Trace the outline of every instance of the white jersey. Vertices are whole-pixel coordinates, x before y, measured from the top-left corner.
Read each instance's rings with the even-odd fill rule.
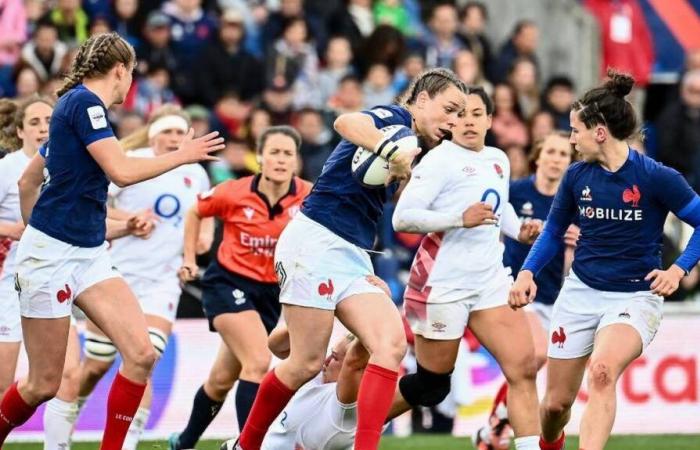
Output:
[[[0,160],[0,221],[7,222],[17,222],[22,220],[20,206],[18,188],[18,181],[31,159],[21,149],[9,154]],[[8,253],[0,276],[0,280],[10,277],[14,277],[15,269],[15,258],[18,242],[13,240]]]
[[[508,203],[510,168],[506,154],[499,149],[488,146],[477,152],[465,149],[447,140],[429,152],[414,169],[412,176],[397,204],[393,219],[396,228],[419,232],[430,232],[422,241],[412,267],[410,284],[419,290],[426,286],[473,290],[481,288],[490,279],[503,273],[503,245],[500,240],[501,225],[483,225],[472,228],[464,228],[462,224],[462,213],[473,204],[483,202],[490,204],[499,218]],[[430,302],[440,302],[439,298]]]
[[[336,393],[337,383],[323,383],[318,377],[308,383],[297,392],[283,412],[277,417],[269,429],[262,444],[262,450],[349,450],[353,447],[357,423],[356,403],[346,405],[339,402]]]
[[[157,177],[124,188],[120,188],[112,184],[109,189],[109,194],[114,200],[114,206],[119,209],[134,212],[150,209],[159,219],[150,238],[145,240],[137,237],[129,236],[113,241],[110,251],[112,263],[128,281],[144,280],[163,281],[170,278],[176,280],[178,269],[181,265],[184,239],[184,219],[186,212],[197,202],[197,194],[210,189],[210,184],[205,170],[198,164],[188,164],[176,168]],[[155,157],[153,149],[145,148],[127,153],[131,157]]]

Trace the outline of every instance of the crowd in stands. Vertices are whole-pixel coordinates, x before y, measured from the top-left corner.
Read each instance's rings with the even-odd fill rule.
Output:
[[[133,85],[125,102],[108,117],[121,138],[143,125],[152,111],[165,103],[180,103],[190,115],[198,135],[215,128],[225,136],[227,144],[220,160],[206,167],[214,184],[258,171],[253,145],[261,130],[270,125],[292,124],[302,135],[300,175],[313,182],[338,139],[331,126],[337,115],[395,101],[415,75],[427,67],[451,67],[465,83],[483,85],[492,96],[496,107],[488,143],[508,153],[514,179],[530,174],[528,154],[531,143],[555,129],[568,130],[569,108],[577,93],[590,86],[576,86],[570,75],[558,74],[543,78],[537,54],[541,40],[557,38],[543,35],[535,20],[519,20],[504,43],[497,45],[486,34],[491,21],[488,4],[474,1],[393,0],[0,0],[0,96],[21,99],[38,92],[53,95],[69,67],[78,45],[92,35],[112,30],[127,38],[135,48],[138,60]],[[644,145],[641,139],[633,144],[682,172],[696,189],[700,191],[700,49],[689,52],[679,86],[671,87],[645,118],[653,141]],[[628,37],[602,26],[603,65],[619,62],[639,79],[641,101],[651,68],[649,34],[637,29],[640,12],[636,0],[588,0],[580,3],[604,25],[613,13],[610,4],[629,4],[630,26]],[[400,290],[400,267],[410,262],[416,238],[395,234],[387,224],[378,245],[387,252],[377,258],[379,275],[385,275],[398,297]],[[619,44],[633,36],[642,49],[631,56]]]

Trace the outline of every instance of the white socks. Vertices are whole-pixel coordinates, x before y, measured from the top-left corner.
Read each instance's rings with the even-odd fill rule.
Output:
[[[539,436],[527,436],[523,437],[519,437],[514,439],[515,446],[516,450],[540,450],[539,443]]]
[[[66,450],[70,449],[70,440],[74,425],[77,418],[78,412],[77,404],[73,402],[67,402],[54,397],[47,403],[43,418],[44,422],[45,439],[44,450]]]
[[[136,450],[137,445],[150,417],[150,409],[140,408],[136,411],[122,447],[123,450]]]

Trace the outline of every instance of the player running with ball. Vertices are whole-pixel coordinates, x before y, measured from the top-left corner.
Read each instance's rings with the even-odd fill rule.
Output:
[[[400,148],[384,136],[379,129],[391,125],[402,125],[410,128],[431,147],[450,134],[464,106],[463,85],[450,70],[436,69],[420,75],[408,90],[404,104],[379,107],[370,111],[340,115],[334,126],[343,139],[328,159],[319,178],[302,208],[282,234],[276,248],[275,263],[281,290],[280,300],[290,336],[290,356],[266,375],[261,384],[249,417],[236,448],[259,450],[268,428],[297,390],[318,373],[323,363],[335,316],[360,340],[371,356],[359,388],[357,409],[358,419],[355,449],[374,450],[378,448],[382,427],[391,403],[398,376],[398,369],[405,352],[406,342],[400,315],[390,298],[380,289],[369,283],[365,277],[374,273],[367,250],[373,248],[377,224],[385,199],[396,191],[396,187],[373,189],[364,187],[351,175],[351,161],[358,145],[390,160],[390,181],[408,178],[417,148]]]
[[[519,308],[531,303],[538,293],[534,278],[558,252],[567,227],[577,216],[581,230],[570,275],[566,279],[554,307],[551,322],[546,394],[541,405],[542,435],[539,446],[544,450],[558,450],[564,447],[564,429],[588,362],[588,400],[580,425],[580,449],[602,450],[608,440],[615,417],[617,380],[626,367],[639,356],[654,338],[662,318],[663,297],[675,292],[682,277],[695,266],[700,258],[700,199],[680,174],[629,148],[627,141],[637,130],[636,113],[625,97],[633,87],[634,79],[610,70],[608,82],[589,91],[573,105],[570,119],[572,130],[570,140],[583,159],[569,168],[557,192],[543,232],[532,248],[511,290],[509,302],[512,307]],[[670,210],[695,229],[687,247],[674,264],[665,270],[661,269],[661,245],[664,222]]]

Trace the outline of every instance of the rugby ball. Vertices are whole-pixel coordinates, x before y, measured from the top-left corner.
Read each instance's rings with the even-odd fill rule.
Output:
[[[380,188],[384,186],[389,174],[389,164],[387,160],[362,147],[358,147],[353,156],[351,164],[351,169],[353,177],[362,185],[369,188]],[[390,125],[379,130],[391,141],[395,143],[401,148],[408,148],[412,149],[418,147],[418,142],[417,138],[411,129],[402,125]]]

